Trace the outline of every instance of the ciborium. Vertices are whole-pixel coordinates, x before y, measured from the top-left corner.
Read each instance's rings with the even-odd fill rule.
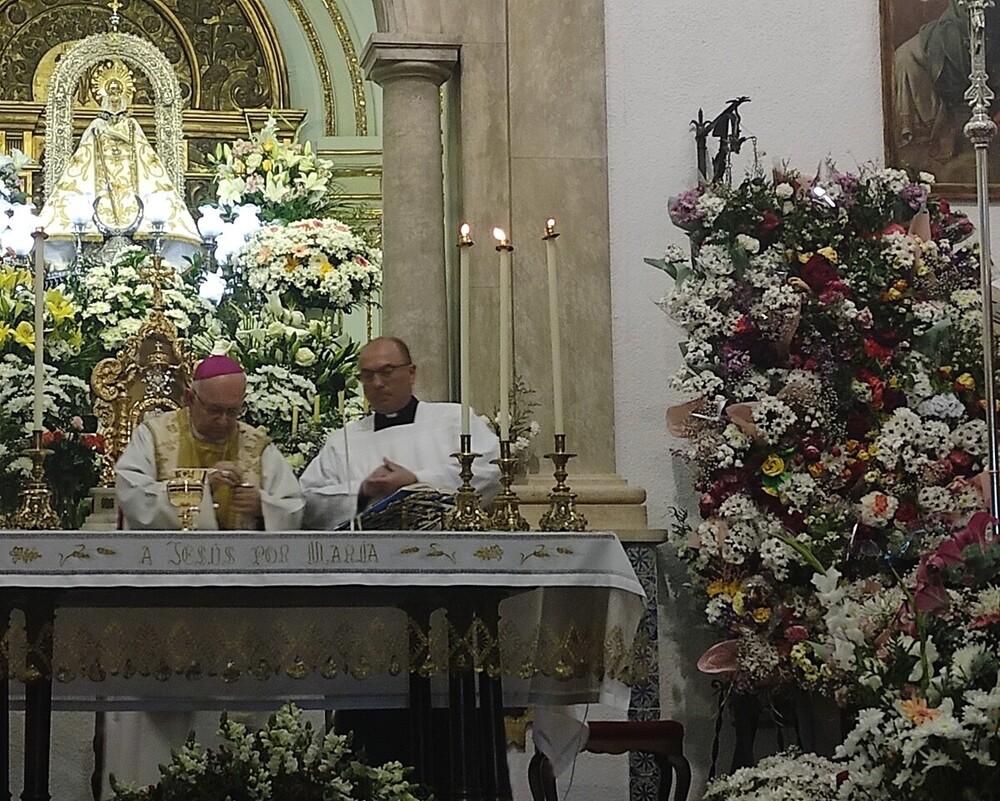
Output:
[[[174,471],[174,476],[167,481],[167,491],[170,504],[178,509],[181,521],[182,531],[193,531],[193,521],[202,501],[204,493],[204,482],[209,470],[200,468],[179,468]]]

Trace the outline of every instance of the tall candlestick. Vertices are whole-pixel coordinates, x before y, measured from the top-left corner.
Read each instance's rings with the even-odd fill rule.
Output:
[[[510,419],[509,396],[511,373],[511,281],[511,253],[513,249],[504,231],[495,227],[493,233],[498,242],[496,249],[499,253],[500,355],[500,379],[499,424],[501,441],[510,441]]]
[[[564,434],[561,353],[561,342],[559,318],[557,276],[556,238],[560,235],[555,229],[556,220],[551,218],[546,221],[544,238],[546,245],[546,260],[547,264],[549,305],[554,415],[554,434]]]
[[[470,267],[469,250],[474,243],[471,237],[471,226],[467,223],[462,223],[458,241],[460,264],[459,262],[460,278],[460,326],[459,330],[460,366],[461,434],[468,435],[470,431],[470,313]]]
[[[291,433],[293,437],[297,434],[298,426],[299,410],[297,406],[292,406],[291,427]]]
[[[45,276],[44,243],[46,235],[43,229],[39,228],[34,231],[34,335],[35,340],[34,359],[34,386],[33,429],[39,431],[43,428],[44,378],[44,316],[45,304],[44,281]]]

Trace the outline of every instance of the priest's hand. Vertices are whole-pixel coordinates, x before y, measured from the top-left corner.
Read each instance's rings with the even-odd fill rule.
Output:
[[[247,484],[241,484],[233,488],[231,500],[231,506],[233,510],[245,518],[254,519],[262,517],[261,491],[255,486]]]
[[[242,482],[242,474],[237,464],[231,461],[219,461],[213,467],[213,471],[209,473],[208,481],[210,489],[214,493],[223,486],[235,487]]]
[[[417,477],[412,471],[385,458],[383,464],[374,470],[361,484],[360,493],[366,497],[375,500],[381,500],[401,488],[417,482]]]

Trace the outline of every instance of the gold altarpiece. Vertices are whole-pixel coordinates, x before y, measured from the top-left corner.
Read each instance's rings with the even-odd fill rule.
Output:
[[[204,17],[204,5],[196,0],[127,0],[120,7],[121,46],[106,54],[108,58],[121,58],[132,69],[135,83],[131,112],[160,154],[167,152],[166,165],[176,164],[187,205],[195,207],[204,201],[208,187],[208,156],[218,144],[246,136],[249,130],[259,128],[272,109],[289,135],[307,114],[304,110],[291,108],[288,69],[276,31],[261,0],[220,0],[212,5],[213,16]],[[32,157],[36,165],[29,174],[27,188],[39,207],[44,197],[44,186],[72,151],[72,145],[101,109],[90,88],[93,75],[105,62],[88,58],[84,69],[68,71],[78,77],[68,89],[70,107],[54,117],[49,95],[51,80],[64,56],[82,39],[109,31],[109,10],[104,2],[81,3],[56,0],[0,0],[0,73],[6,77],[0,86],[0,153],[16,147]],[[168,119],[171,104],[179,111],[180,131]],[[160,52],[163,64],[153,64],[146,51]],[[177,97],[165,96],[163,86],[174,82]],[[53,159],[46,159],[46,139],[53,140]],[[46,130],[46,118],[53,119],[55,134]]]

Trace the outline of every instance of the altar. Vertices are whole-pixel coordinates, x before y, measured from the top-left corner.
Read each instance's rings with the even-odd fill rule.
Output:
[[[11,532],[0,566],[4,630],[2,666],[9,679],[25,683],[25,801],[48,798],[49,716],[53,706],[120,706],[171,708],[217,692],[235,698],[246,688],[252,696],[344,701],[344,681],[359,695],[380,695],[378,681],[395,676],[405,683],[408,704],[426,750],[416,767],[429,769],[432,754],[444,744],[431,742],[427,728],[434,677],[445,679],[452,723],[463,735],[451,738],[451,791],[457,797],[469,792],[497,798],[510,797],[501,719],[500,685],[512,684],[505,703],[542,707],[603,702],[626,710],[634,660],[634,638],[645,595],[619,541],[613,534],[370,532],[209,535],[168,532]],[[360,607],[374,611],[353,620],[338,611]],[[432,612],[444,610],[444,624],[430,625]],[[3,763],[0,779],[9,788],[9,766]],[[162,689],[147,696],[137,688],[157,685]],[[267,614],[281,607],[295,612],[291,616]],[[162,691],[180,685],[182,692]]]

